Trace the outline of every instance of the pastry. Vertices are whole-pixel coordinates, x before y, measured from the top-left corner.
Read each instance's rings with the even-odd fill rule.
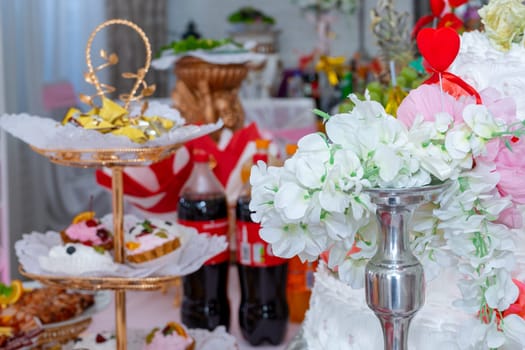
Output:
[[[180,240],[175,231],[175,226],[172,222],[152,219],[143,221],[138,223],[130,229],[125,238],[125,243],[127,258],[128,261],[134,263],[141,263],[158,258],[172,252],[180,246]]]
[[[80,243],[89,246],[101,247],[107,250],[111,250],[113,247],[113,236],[109,230],[100,220],[95,217],[95,213],[91,211],[87,211],[79,214],[74,218],[71,225],[64,230],[60,232],[63,243]]]
[[[193,338],[189,336],[184,327],[176,322],[168,322],[164,328],[154,328],[146,337],[143,350],[162,350],[166,349],[175,350],[194,350],[195,346],[195,342]]]

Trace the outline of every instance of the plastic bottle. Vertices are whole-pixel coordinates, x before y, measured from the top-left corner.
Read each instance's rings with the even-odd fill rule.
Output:
[[[302,262],[297,256],[289,260],[288,265],[288,271],[286,293],[291,322],[299,323],[303,321],[308,307],[314,280],[314,273],[317,267],[317,262]],[[298,146],[291,144],[286,144],[286,153],[287,157],[291,157],[295,152]]]
[[[188,328],[201,328],[211,330],[223,324],[228,330],[230,321],[230,308],[227,296],[227,284],[229,261],[229,249],[210,259],[197,271],[183,278],[182,321]],[[227,201],[224,189],[209,167],[209,156],[204,151],[196,150],[194,154],[194,166],[191,174],[180,193],[177,210],[178,222],[183,225],[196,228],[200,232],[206,232],[211,234],[227,236],[228,230]]]
[[[281,343],[285,336],[288,320],[288,308],[286,297],[287,260],[274,256],[271,252],[267,243],[260,238],[259,233],[260,225],[252,221],[250,217],[249,203],[251,198],[249,182],[245,186],[237,202],[236,212],[237,228],[237,260],[241,291],[241,300],[239,310],[239,323],[244,338],[252,345],[258,345],[266,341],[274,345]],[[253,156],[253,164],[260,160],[268,162],[268,155],[258,153]]]

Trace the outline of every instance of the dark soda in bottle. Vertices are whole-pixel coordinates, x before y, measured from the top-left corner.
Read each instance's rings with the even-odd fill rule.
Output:
[[[244,337],[251,345],[258,345],[264,342],[268,342],[274,345],[280,344],[283,340],[286,332],[288,320],[288,308],[286,296],[287,260],[274,256],[271,252],[267,243],[261,239],[259,233],[260,225],[251,221],[249,203],[251,198],[249,184],[247,183],[237,202],[236,210],[237,232],[237,261],[241,292],[241,301],[239,311],[239,321],[241,330]],[[258,160],[267,161],[267,155],[255,154],[252,162],[256,164]]]
[[[221,324],[229,329],[230,317],[230,308],[227,296],[227,283],[229,263],[229,251],[228,249],[205,262],[201,268],[193,273],[183,277],[183,296],[181,308],[181,315],[182,321],[188,328],[199,328],[212,330]],[[216,235],[223,235],[227,237],[228,229],[227,203],[224,189],[209,167],[207,154],[202,151],[195,151],[194,156],[194,167],[190,176],[180,193],[177,211],[178,222],[183,225],[193,227],[199,231]]]

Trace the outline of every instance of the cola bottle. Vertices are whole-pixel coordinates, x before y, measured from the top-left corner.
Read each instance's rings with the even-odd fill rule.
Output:
[[[181,315],[182,321],[188,328],[199,328],[211,330],[222,324],[228,329],[230,321],[230,308],[227,296],[227,283],[229,263],[229,249],[225,251],[206,261],[200,269],[193,273],[183,277],[183,296],[181,308]],[[194,154],[194,166],[189,178],[182,189],[179,198],[177,210],[178,223],[182,225],[196,228],[198,232],[203,232],[215,235],[223,235],[227,238],[228,228],[227,201],[224,189],[209,167],[209,157],[204,151],[196,150]]]
[[[288,321],[288,308],[286,296],[287,260],[274,256],[268,244],[259,237],[260,224],[252,222],[250,215],[249,203],[251,198],[249,183],[247,183],[238,199],[236,209],[237,235],[237,261],[241,292],[241,300],[239,310],[239,323],[244,338],[252,345],[258,345],[264,342],[268,342],[274,345],[280,344],[283,340],[285,335]],[[267,154],[257,154],[252,157],[254,165],[260,160],[267,162]]]

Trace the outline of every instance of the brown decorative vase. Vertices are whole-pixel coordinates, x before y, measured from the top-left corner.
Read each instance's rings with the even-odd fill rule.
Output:
[[[244,121],[244,113],[238,97],[238,91],[249,70],[248,64],[213,64],[191,56],[186,56],[177,61],[174,68],[174,73],[178,79],[172,94],[174,105],[189,123],[214,123],[220,118],[224,121],[224,126],[235,131],[243,127]]]

